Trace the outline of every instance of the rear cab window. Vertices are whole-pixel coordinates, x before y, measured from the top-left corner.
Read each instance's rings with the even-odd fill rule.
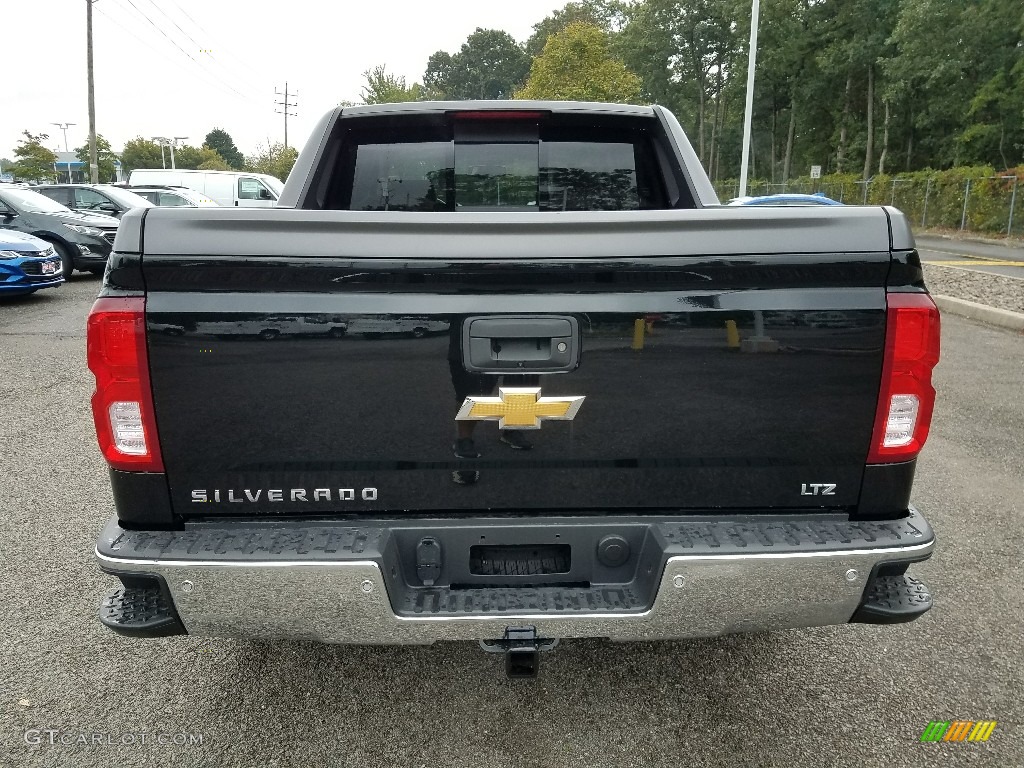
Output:
[[[679,195],[680,180],[665,178],[675,173],[664,161],[669,155],[658,122],[651,118],[512,113],[487,113],[406,115],[387,118],[362,117],[339,121],[339,143],[332,162],[328,161],[329,178],[320,178],[320,208],[359,211],[519,211],[528,212],[653,210],[694,206],[691,198]]]

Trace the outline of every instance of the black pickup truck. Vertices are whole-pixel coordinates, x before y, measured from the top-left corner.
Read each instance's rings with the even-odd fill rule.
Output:
[[[933,553],[933,531],[909,502],[916,459],[927,437],[934,397],[930,374],[938,359],[939,323],[906,220],[888,207],[722,207],[676,119],[661,107],[523,101],[422,103],[338,108],[319,122],[274,209],[144,209],[125,214],[88,327],[88,360],[98,382],[92,409],[117,508],[96,544],[99,566],[121,582],[103,601],[99,617],[110,629],[132,636],[195,634],[374,644],[472,640],[505,655],[511,676],[536,674],[538,654],[562,638],[661,639],[855,622],[886,623],[913,620],[932,605],[928,590],[906,570]]]

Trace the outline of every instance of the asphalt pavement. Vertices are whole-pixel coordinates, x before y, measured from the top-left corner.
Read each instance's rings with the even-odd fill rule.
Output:
[[[919,234],[915,238],[920,256],[925,264],[955,268],[1022,279],[1024,279],[1024,249],[1018,241],[1008,244],[993,241],[989,242],[967,238]]]
[[[544,660],[536,683],[504,680],[500,659],[466,643],[419,648],[342,647],[181,637],[147,641],[119,638],[96,621],[97,601],[113,582],[98,571],[91,555],[95,536],[113,510],[106,470],[95,443],[88,403],[93,381],[85,366],[84,321],[99,281],[77,275],[63,288],[0,304],[0,564],[0,766],[473,766],[477,768],[533,766],[977,766],[1024,766],[1024,557],[1024,397],[1024,337],[949,316],[943,318],[943,360],[935,375],[939,395],[931,438],[920,460],[914,498],[939,535],[936,556],[913,570],[932,588],[936,608],[914,624],[885,627],[855,625],[670,643],[565,642]],[[921,743],[918,737],[931,720],[998,720],[987,743]]]

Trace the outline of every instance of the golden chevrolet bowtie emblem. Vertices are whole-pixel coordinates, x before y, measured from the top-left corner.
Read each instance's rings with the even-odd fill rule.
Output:
[[[540,429],[542,419],[573,420],[586,396],[541,397],[541,388],[513,388],[499,387],[499,396],[470,396],[466,398],[457,415],[455,420],[498,420],[500,429],[512,428],[519,429]]]

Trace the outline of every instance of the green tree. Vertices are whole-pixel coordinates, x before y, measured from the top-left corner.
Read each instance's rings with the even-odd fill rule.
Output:
[[[639,3],[629,8],[629,20],[620,36],[624,63],[642,79],[642,94],[646,99],[670,108],[685,126],[695,125],[692,115],[697,93],[693,77],[683,77],[679,70],[679,41],[683,36],[681,30],[676,29],[676,4],[667,0],[653,0]]]
[[[882,64],[889,83],[898,83],[906,114],[908,157],[917,166],[945,167],[970,162],[982,162],[1010,168],[1024,160],[1024,113],[1019,106],[1024,79],[1024,65],[1019,64],[1024,56],[1024,20],[1019,0],[901,0],[891,40],[893,52]]]
[[[690,130],[690,136],[705,167],[714,175],[713,162],[721,153],[721,137],[732,114],[728,110],[727,96],[732,80],[741,79],[745,71],[745,60],[741,66],[735,57],[743,49],[743,16],[749,17],[749,2],[744,11],[736,0],[692,0],[682,3],[672,0],[646,0],[629,10],[629,21],[616,46],[626,66],[642,78],[644,97],[670,107]]]
[[[422,100],[426,95],[423,86],[418,83],[407,86],[405,78],[386,72],[386,65],[379,65],[362,73],[366,83],[361,90],[360,98],[363,104],[373,104],[406,102]]]
[[[1024,17],[1020,0],[762,0],[753,117],[751,176],[782,185],[814,164],[861,177],[915,169],[977,163],[1012,169],[1024,162]],[[610,51],[643,80],[641,99],[666,105],[680,118],[713,180],[739,171],[750,0],[635,0],[624,5],[625,27],[594,12],[605,0],[575,0],[536,25],[529,51],[567,19],[589,22],[612,31]]]
[[[184,145],[174,150],[175,167],[179,169],[196,170],[231,170],[231,166],[214,150],[206,146],[198,147]],[[168,164],[170,162],[168,153]]]
[[[218,170],[222,171],[237,170],[241,170],[241,168],[235,168],[230,164],[217,152],[209,147],[205,145],[201,148],[201,152],[204,159],[196,166],[198,170]]]
[[[298,150],[294,147],[286,147],[281,143],[275,143],[267,147],[258,147],[256,154],[246,157],[246,170],[253,172],[272,175],[285,182],[298,156]]]
[[[216,151],[226,164],[231,168],[240,169],[244,168],[244,157],[235,144],[231,136],[221,128],[215,128],[206,135],[203,146]]]
[[[956,161],[959,150],[956,140],[961,116],[971,99],[970,83],[963,77],[963,62],[966,52],[950,55],[958,47],[961,19],[964,3],[945,0],[903,0],[891,37],[896,51],[881,64],[888,81],[897,85],[909,95],[906,101],[910,111],[907,119],[910,138],[916,144],[919,155],[928,157],[927,164],[936,167],[947,167]]]
[[[810,147],[819,132],[825,136],[825,157],[831,154],[832,115],[809,114],[817,104],[835,105],[836,81],[847,75],[845,68],[832,77],[822,71],[815,56],[821,47],[821,28],[810,0],[767,0],[762,6],[759,36],[754,109],[754,133],[770,138],[754,145],[754,164],[773,182],[788,182],[797,164],[802,162],[805,154],[814,157],[817,150]],[[734,86],[737,106],[745,97],[745,84],[736,79]],[[747,50],[737,50],[745,65]],[[828,89],[827,94],[819,91],[824,87]],[[749,25],[742,34],[749,34]]]
[[[1024,160],[1024,9],[1018,0],[982,0],[973,14],[964,13],[964,35],[977,45],[979,61],[968,66],[967,75],[973,82],[973,96],[964,117],[964,127],[959,139],[964,162],[987,163],[1006,170]]]
[[[563,8],[554,10],[551,14],[533,26],[534,32],[524,45],[525,52],[533,59],[540,55],[550,35],[564,30],[572,22],[583,22],[597,26],[607,33],[614,33],[623,27],[626,21],[627,6],[617,0],[578,0],[566,4]]]
[[[18,179],[38,181],[54,179],[54,164],[57,159],[57,155],[43,144],[49,137],[47,133],[32,134],[25,129],[23,137],[13,152],[16,159],[11,170]]]
[[[824,74],[859,85],[852,92],[843,86],[844,99],[852,98],[863,104],[863,109],[844,100],[842,124],[848,126],[851,109],[864,116],[856,132],[863,139],[857,144],[863,147],[862,179],[866,180],[876,173],[876,161],[883,165],[888,150],[890,120],[896,92],[889,86],[885,77],[884,61],[893,53],[892,35],[896,24],[900,0],[844,0],[828,4],[820,9],[820,28],[824,42],[818,59]],[[881,104],[885,109],[881,135],[878,129],[878,108]]]
[[[499,30],[486,30],[478,27],[454,55],[440,50],[430,56],[424,76],[423,83],[430,93],[446,99],[508,99],[521,86],[529,72],[530,60],[523,48],[506,32]]]
[[[167,150],[164,150],[164,159],[161,158],[161,149],[158,143],[139,137],[126,142],[121,155],[122,168],[126,173],[138,168],[147,169],[156,169],[164,167],[164,163],[169,161],[166,156]]]
[[[642,83],[638,76],[627,69],[623,62],[610,54],[607,34],[597,26],[581,22],[572,22],[563,31],[551,34],[541,55],[534,59],[526,85],[516,93],[516,98],[618,102],[632,103],[639,100]]]
[[[116,168],[115,161],[119,158],[112,150],[110,143],[100,134],[96,135],[96,144],[98,171],[98,179],[100,183],[108,183],[115,179]],[[87,179],[90,160],[90,148],[88,140],[84,145],[75,149],[76,158],[85,165]]]

